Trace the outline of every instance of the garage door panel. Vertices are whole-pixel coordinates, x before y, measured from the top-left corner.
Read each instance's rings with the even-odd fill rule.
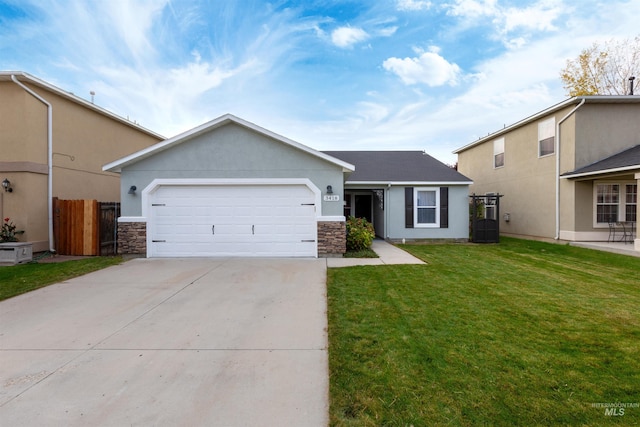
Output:
[[[276,186],[266,185],[262,186],[161,186],[151,198],[151,256],[317,256],[316,238],[315,194],[304,185],[292,185]]]

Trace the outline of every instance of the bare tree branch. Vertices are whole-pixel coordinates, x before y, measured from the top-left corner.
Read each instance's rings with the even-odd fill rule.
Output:
[[[640,76],[640,35],[633,39],[617,40],[610,40],[602,45],[595,43],[590,47],[583,50],[577,58],[567,60],[567,66],[560,72],[560,77],[569,96],[598,95],[626,95],[629,91],[628,79],[632,76]]]

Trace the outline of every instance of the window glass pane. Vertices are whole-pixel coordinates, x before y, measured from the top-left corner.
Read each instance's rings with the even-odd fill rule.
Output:
[[[625,220],[626,221],[635,222],[637,214],[636,206],[635,204],[633,205],[626,205]]]
[[[598,205],[597,208],[597,222],[600,223],[616,222],[618,217],[617,213],[618,213],[618,205]]]
[[[539,155],[540,157],[552,154],[554,153],[554,137],[551,137],[540,141],[539,146]]]
[[[596,221],[599,223],[615,222],[619,220],[618,214],[619,192],[619,184],[597,184],[596,211]]]
[[[418,191],[418,199],[417,206],[421,207],[422,206],[432,206],[432,207],[436,205],[436,195],[435,191]]]
[[[626,192],[625,199],[626,203],[625,208],[625,221],[636,221],[637,213],[637,184],[627,184],[625,187]]]
[[[504,166],[504,153],[502,153],[494,156],[494,167],[500,167]]]
[[[637,203],[637,184],[627,184],[626,187],[626,203]]]
[[[432,224],[436,222],[436,212],[435,208],[418,208],[418,223],[423,224]]]

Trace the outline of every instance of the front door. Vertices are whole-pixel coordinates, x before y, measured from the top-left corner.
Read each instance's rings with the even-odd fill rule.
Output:
[[[365,218],[368,222],[373,223],[372,218],[372,195],[370,194],[366,195],[356,194],[354,204],[354,216],[357,218]]]

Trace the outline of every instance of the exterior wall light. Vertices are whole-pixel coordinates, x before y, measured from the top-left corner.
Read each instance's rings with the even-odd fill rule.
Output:
[[[5,192],[13,192],[13,190],[11,186],[11,182],[7,179],[5,178],[2,182],[2,187],[4,188]]]
[[[326,189],[327,189],[327,194],[333,194],[333,190],[331,185],[328,185]]]
[[[129,190],[128,193],[128,194],[133,195],[135,195],[137,188],[135,185],[132,185]]]

